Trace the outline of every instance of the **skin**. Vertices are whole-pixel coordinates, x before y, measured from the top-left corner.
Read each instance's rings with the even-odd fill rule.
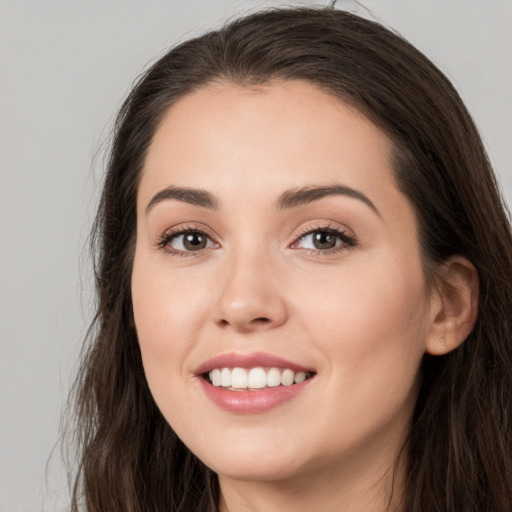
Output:
[[[362,115],[309,83],[279,81],[255,90],[219,82],[183,98],[170,109],[157,130],[147,156],[138,193],[137,237],[132,280],[134,314],[145,371],[150,389],[165,418],[191,451],[219,475],[222,511],[258,511],[335,510],[366,512],[384,510],[391,496],[392,470],[408,429],[417,394],[419,362],[430,346],[446,352],[454,346],[441,296],[428,290],[421,263],[416,220],[412,205],[396,187],[390,165],[391,144],[384,134]],[[246,354],[264,351],[316,370],[315,376],[301,394],[273,409],[259,414],[238,414],[221,409],[207,398],[194,372],[203,363],[217,354],[236,352]],[[338,193],[291,208],[276,208],[281,193],[298,187],[327,186],[336,183],[359,191],[371,201],[377,211],[360,199]],[[170,186],[205,190],[215,197],[219,208],[213,209],[174,199],[162,200],[145,212],[156,193]],[[315,249],[307,233],[327,226],[343,230],[356,240],[353,246],[339,242],[335,252]],[[202,229],[211,239],[203,250],[185,252],[178,236],[164,246],[158,242],[172,229]],[[394,491],[399,495],[403,466],[399,464]]]

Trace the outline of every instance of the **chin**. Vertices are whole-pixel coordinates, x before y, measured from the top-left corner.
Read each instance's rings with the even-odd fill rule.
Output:
[[[301,469],[306,467],[305,461],[298,459],[297,454],[300,450],[294,449],[292,454],[285,450],[267,446],[259,449],[253,445],[245,449],[232,443],[231,447],[225,449],[220,452],[196,453],[199,458],[211,469],[221,477],[225,477],[236,480],[251,481],[272,481],[285,480],[301,473]]]
[[[268,463],[264,463],[252,460],[235,461],[232,459],[226,464],[219,464],[211,468],[218,474],[220,478],[225,477],[233,480],[257,482],[275,482],[289,479],[301,473],[300,468],[292,465],[283,461],[275,461]]]

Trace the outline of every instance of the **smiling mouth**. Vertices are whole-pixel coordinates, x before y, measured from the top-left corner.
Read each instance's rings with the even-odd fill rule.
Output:
[[[213,369],[207,373],[203,374],[203,378],[212,385],[230,391],[256,391],[268,388],[287,387],[299,384],[314,376],[315,372],[295,371],[291,370],[293,369],[272,367],[268,368],[260,367],[256,367],[249,369],[238,367],[224,367]]]

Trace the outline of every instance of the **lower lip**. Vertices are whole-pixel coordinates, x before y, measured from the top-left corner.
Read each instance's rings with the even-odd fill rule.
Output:
[[[251,391],[233,391],[220,387],[216,387],[211,384],[205,379],[200,376],[199,380],[204,391],[209,399],[218,406],[226,411],[244,414],[252,414],[266,412],[292,399],[302,392],[309,384],[313,377],[307,379],[301,383],[288,386],[280,386]]]

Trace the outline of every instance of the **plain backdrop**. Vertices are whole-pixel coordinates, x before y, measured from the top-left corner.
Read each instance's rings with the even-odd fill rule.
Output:
[[[67,510],[67,484],[58,446],[60,418],[75,367],[79,349],[92,313],[94,294],[85,245],[103,172],[103,146],[116,111],[137,75],[173,44],[217,26],[225,19],[266,6],[276,6],[284,3],[232,0],[100,0],[32,0],[0,0],[0,469],[0,512],[26,512]],[[362,0],[360,7],[350,1],[339,1],[337,6],[381,21],[400,32],[434,61],[449,76],[465,100],[480,129],[508,201],[512,205],[511,71],[512,37],[512,0]]]

